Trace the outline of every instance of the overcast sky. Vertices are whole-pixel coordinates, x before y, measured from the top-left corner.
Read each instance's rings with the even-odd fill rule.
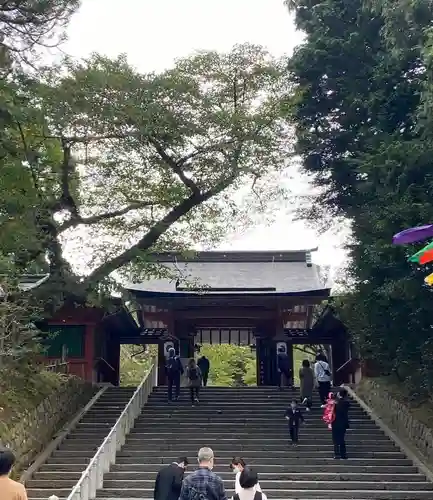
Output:
[[[282,0],[82,0],[82,6],[78,14],[73,18],[69,31],[69,40],[63,48],[66,53],[78,57],[84,57],[94,51],[110,56],[126,53],[131,64],[141,71],[162,70],[172,65],[174,59],[188,55],[198,49],[213,49],[227,52],[236,43],[252,42],[265,46],[276,56],[290,54],[294,47],[302,41],[302,35],[296,31]],[[343,260],[345,254],[338,248],[340,238],[327,235],[319,237],[301,222],[293,223],[287,215],[285,206],[276,216],[273,225],[256,227],[227,241],[221,247],[225,249],[272,249],[284,250],[320,247],[313,260],[322,264],[337,264]]]

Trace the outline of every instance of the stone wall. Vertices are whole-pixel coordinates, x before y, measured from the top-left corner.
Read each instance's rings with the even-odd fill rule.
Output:
[[[422,423],[414,417],[409,406],[402,402],[397,401],[386,389],[383,385],[374,381],[374,379],[363,379],[361,383],[355,388],[356,392],[370,407],[399,437],[402,441],[407,443],[412,450],[419,453],[429,464],[433,464],[433,430]]]
[[[77,412],[82,407],[90,400],[97,391],[96,387],[76,377],[68,377],[62,386],[48,397],[37,407],[23,416],[20,422],[2,432],[1,444],[11,448],[17,456],[17,462],[14,470],[15,474],[26,468],[34,459],[48,444],[54,438],[56,434]]]

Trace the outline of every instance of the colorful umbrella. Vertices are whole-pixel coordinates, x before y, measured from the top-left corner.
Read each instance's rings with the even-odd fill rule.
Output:
[[[420,258],[427,252],[431,250],[433,250],[433,241],[426,246],[417,252],[408,259],[408,261],[416,263],[420,263]]]
[[[424,280],[424,281],[427,285],[432,286],[433,284],[433,273],[431,273],[431,274],[425,277]]]
[[[433,237],[433,225],[431,224],[421,226],[407,229],[396,234],[393,238],[393,244],[400,245],[414,243],[420,241]]]

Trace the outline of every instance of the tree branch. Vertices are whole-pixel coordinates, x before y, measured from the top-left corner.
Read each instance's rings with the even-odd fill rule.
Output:
[[[199,196],[201,192],[200,189],[195,182],[187,177],[183,171],[179,163],[175,161],[155,139],[149,137],[149,142],[153,145],[157,152],[163,160],[173,171],[176,174],[186,187],[190,189],[193,194]]]
[[[19,121],[16,122],[20,135],[26,160],[29,165],[30,170],[35,190],[39,198],[42,198],[39,184],[37,172],[35,170],[33,161],[34,159],[32,153],[28,147],[24,132],[22,127]]]
[[[138,201],[128,205],[124,208],[88,217],[82,217],[74,218],[64,222],[59,228],[59,232],[62,232],[70,228],[81,224],[86,225],[90,225],[99,223],[105,220],[118,217],[126,214],[134,210],[143,209],[141,208],[151,207],[156,204],[152,202],[138,202]]]
[[[63,160],[61,168],[61,196],[59,202],[59,206],[64,209],[68,209],[70,211],[72,220],[78,220],[80,217],[77,205],[72,195],[70,187],[70,174],[72,170],[71,165],[71,147],[66,139],[62,138]]]
[[[183,165],[192,159],[204,153],[215,151],[221,151],[224,146],[228,146],[233,145],[236,141],[233,139],[216,144],[215,144],[204,147],[198,149],[181,158],[177,163],[179,166]]]
[[[88,276],[84,281],[84,286],[88,289],[105,278],[114,271],[127,264],[133,260],[140,252],[150,249],[164,233],[169,230],[171,226],[193,209],[221,192],[229,186],[237,176],[236,172],[233,168],[231,175],[226,178],[204,193],[194,194],[184,200],[167,214],[164,218],[159,221],[147,232],[145,236],[134,245],[119,255],[110,260],[103,263]]]

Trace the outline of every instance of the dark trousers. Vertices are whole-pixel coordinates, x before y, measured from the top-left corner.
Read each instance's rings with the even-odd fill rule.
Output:
[[[291,385],[291,375],[289,370],[282,370],[277,374],[279,375],[278,380],[278,387],[281,388],[285,382],[286,385],[289,386]]]
[[[202,372],[202,378],[203,386],[207,386],[208,377],[209,373],[207,372]]]
[[[290,437],[293,444],[298,442],[299,430],[299,426],[294,425],[290,425],[289,428]]]
[[[319,380],[318,385],[318,389],[319,395],[321,402],[322,405],[326,403],[328,396],[328,395],[331,390],[331,383],[329,382],[320,382]]]
[[[180,392],[180,374],[175,374],[173,375],[168,375],[167,380],[168,378],[168,400],[172,402],[173,396],[173,386],[175,390],[175,399],[179,398]]]
[[[338,426],[332,425],[332,436],[334,447],[334,455],[339,458],[346,459],[347,457],[345,438],[346,431],[345,427]]]
[[[194,403],[196,399],[197,401],[199,397],[199,389],[201,389],[197,386],[193,387],[190,387],[190,392],[191,402]]]

